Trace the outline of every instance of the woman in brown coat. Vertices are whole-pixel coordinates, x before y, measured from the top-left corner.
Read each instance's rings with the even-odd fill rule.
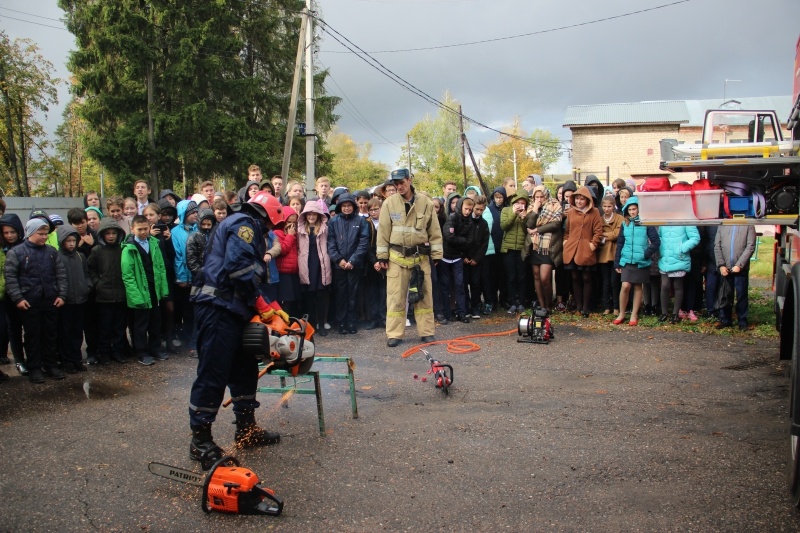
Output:
[[[570,198],[571,209],[567,210],[563,242],[563,256],[564,268],[571,272],[574,298],[583,317],[589,317],[589,307],[592,294],[592,273],[596,270],[597,260],[596,251],[600,244],[603,234],[603,222],[598,210],[594,208],[591,193],[585,186],[578,189]]]

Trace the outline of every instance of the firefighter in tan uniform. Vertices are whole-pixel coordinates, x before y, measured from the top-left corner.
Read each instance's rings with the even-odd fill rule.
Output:
[[[403,168],[392,171],[391,178],[397,189],[397,193],[389,197],[382,205],[378,227],[377,244],[377,258],[383,268],[387,269],[387,307],[386,322],[387,346],[394,347],[401,343],[405,328],[406,316],[406,306],[412,272],[418,264],[425,276],[422,285],[422,298],[413,306],[418,332],[423,342],[433,342],[435,329],[431,277],[431,259],[436,263],[442,258],[443,248],[441,231],[431,199],[423,193],[417,193],[412,185],[412,177],[408,169]]]

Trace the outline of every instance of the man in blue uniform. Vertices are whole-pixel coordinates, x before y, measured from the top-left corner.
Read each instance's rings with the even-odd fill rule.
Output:
[[[205,253],[205,263],[199,280],[195,278],[192,299],[194,303],[197,328],[198,361],[197,376],[191,391],[189,411],[191,429],[193,434],[190,446],[190,457],[195,460],[203,460],[205,465],[222,457],[225,452],[213,442],[211,428],[223,399],[225,388],[230,387],[236,421],[235,444],[237,448],[266,445],[279,442],[280,435],[262,429],[256,424],[254,413],[259,404],[256,400],[258,366],[255,358],[242,353],[241,346],[243,329],[255,313],[254,305],[259,293],[258,288],[267,273],[263,258],[266,252],[264,237],[269,229],[282,222],[280,201],[263,190],[247,202],[231,208],[236,212],[223,220],[209,239]]]

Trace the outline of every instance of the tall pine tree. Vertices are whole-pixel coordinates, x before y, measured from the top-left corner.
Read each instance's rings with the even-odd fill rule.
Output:
[[[76,78],[75,92],[81,99],[80,113],[94,133],[88,147],[89,153],[115,175],[120,192],[130,192],[133,180],[150,177],[151,162],[155,164],[161,186],[181,189],[179,184],[185,172],[188,192],[193,192],[195,183],[213,176],[233,178],[238,185],[244,182],[247,166],[258,163],[265,175],[279,173],[303,1],[299,0],[268,0],[260,3],[238,0],[148,0],[58,0],[67,15],[67,26],[76,36],[78,48],[70,57],[70,67]],[[329,127],[337,120],[333,111],[338,99],[324,95],[322,85],[326,72],[315,75],[317,91],[315,112],[321,125]],[[148,139],[148,75],[152,76],[153,92],[149,108],[154,124],[154,149]],[[297,138],[293,152],[293,169],[303,169],[303,141]]]

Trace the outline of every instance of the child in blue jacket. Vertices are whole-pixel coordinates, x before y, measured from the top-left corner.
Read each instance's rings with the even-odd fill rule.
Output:
[[[684,278],[691,269],[691,257],[689,252],[700,243],[700,234],[695,226],[663,226],[658,229],[661,241],[660,248],[659,270],[661,275],[661,294],[660,294],[662,313],[659,320],[663,322],[669,319],[673,324],[680,321],[680,308],[684,298]],[[672,315],[668,316],[670,291],[674,291],[674,301]]]

